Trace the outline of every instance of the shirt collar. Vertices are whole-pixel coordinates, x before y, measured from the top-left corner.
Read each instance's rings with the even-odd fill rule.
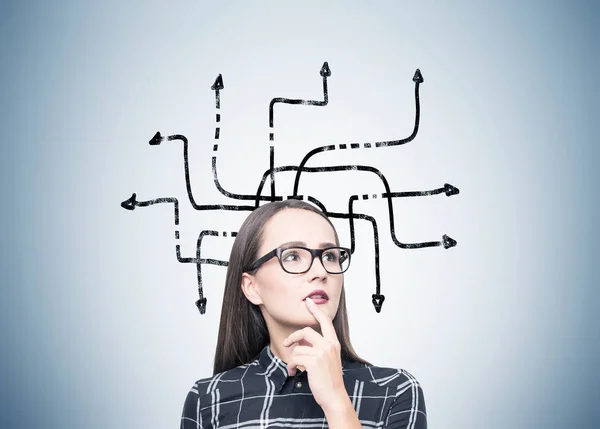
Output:
[[[260,353],[257,360],[262,370],[259,374],[268,376],[274,384],[277,392],[281,391],[286,381],[289,377],[287,371],[287,364],[273,354],[269,344],[267,344]],[[344,370],[350,362],[342,355],[341,360],[342,366],[342,370]]]

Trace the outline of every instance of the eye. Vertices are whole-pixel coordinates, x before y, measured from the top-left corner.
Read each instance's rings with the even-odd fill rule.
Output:
[[[329,262],[337,262],[339,259],[339,251],[337,250],[329,250],[323,253],[323,259]]]
[[[301,259],[300,255],[298,251],[293,249],[289,249],[291,250],[286,250],[282,255],[282,260],[285,262],[291,262],[298,261]]]

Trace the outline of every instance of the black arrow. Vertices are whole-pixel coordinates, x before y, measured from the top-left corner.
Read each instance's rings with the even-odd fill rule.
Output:
[[[374,167],[361,165],[345,165],[341,166],[319,167],[305,167],[301,169],[306,173],[323,172],[348,171],[364,171],[374,173],[380,178],[385,189],[385,193],[381,194],[387,199],[389,216],[391,238],[395,245],[404,249],[410,249],[443,246],[447,249],[456,245],[456,241],[446,236],[450,240],[415,243],[404,243],[398,240],[395,233],[394,220],[394,216],[392,200],[392,194],[387,180],[383,173]],[[262,194],[262,190],[267,178],[272,172],[268,169],[263,175],[256,194],[257,198]],[[275,168],[275,172],[284,171],[300,171],[300,166],[283,166]],[[350,198],[349,214],[352,212],[352,205],[354,201],[358,199],[357,194]],[[445,192],[446,187],[433,191],[429,191],[430,194]],[[254,204],[258,207],[258,198]],[[425,195],[428,191],[419,193]],[[297,197],[296,192],[292,197]]]
[[[417,69],[413,77],[413,82],[415,82],[415,121],[413,131],[410,136],[403,139],[386,141],[376,142],[375,145],[377,147],[382,147],[395,146],[402,145],[411,141],[415,138],[418,132],[419,125],[420,121],[420,107],[419,90],[419,86],[424,80],[422,75],[419,69]]]
[[[211,87],[211,89],[215,91],[215,95],[216,107],[218,110],[220,107],[220,90],[224,89],[223,81],[222,76],[220,73]]]
[[[201,205],[197,204],[194,198],[192,190],[189,170],[188,151],[188,139],[183,135],[171,135],[167,137],[163,137],[160,132],[157,132],[149,142],[152,145],[157,145],[166,140],[168,141],[179,140],[183,142],[184,171],[185,176],[186,188],[189,200],[193,208],[197,210],[221,210],[244,211],[253,211],[255,207],[251,206],[225,205]],[[216,158],[213,157],[213,173],[216,173]],[[255,199],[252,195],[247,199]]]
[[[423,78],[419,69],[417,69],[413,78],[414,83],[415,81],[415,119],[413,131],[408,137],[397,140],[383,141],[375,143],[375,147],[385,147],[403,145],[413,140],[417,136],[420,120],[419,84],[423,82]],[[319,153],[336,149],[335,145],[328,145],[315,148],[307,153],[299,165],[300,168],[297,172],[294,184],[294,188],[293,195],[297,195],[299,182],[301,173],[304,171],[304,167],[311,157]],[[361,144],[351,143],[349,147],[357,147]],[[362,147],[371,147],[371,143],[364,143]]]
[[[150,206],[155,204],[168,203],[174,203],[174,209],[175,225],[179,225],[179,204],[177,198],[173,197],[167,197],[144,201],[137,201],[136,197],[136,193],[133,193],[132,196],[122,202],[121,203],[121,207],[127,210],[133,211],[137,207],[143,207]]]
[[[412,80],[416,83],[423,83],[424,81],[423,77],[419,69],[416,69],[415,73]]]
[[[372,302],[374,306],[377,313],[380,313],[382,305],[385,299],[385,296],[381,294],[377,293],[372,295]]]
[[[415,197],[435,195],[445,193],[448,197],[459,194],[459,189],[447,183],[443,185],[444,187],[426,191],[414,191],[394,192],[389,194],[385,193],[381,194],[381,198],[393,197],[391,198],[402,197]]]
[[[320,106],[324,106],[328,104],[328,99],[327,78],[331,75],[331,71],[329,67],[327,62],[324,62],[321,68],[319,73],[323,79],[323,93],[324,97],[323,101],[315,100],[294,99],[284,98],[273,98],[270,103],[269,108],[269,124],[270,128],[273,128],[274,120],[274,106],[276,103],[293,104],[309,105]],[[274,140],[274,136],[271,131],[270,137],[270,141]]]

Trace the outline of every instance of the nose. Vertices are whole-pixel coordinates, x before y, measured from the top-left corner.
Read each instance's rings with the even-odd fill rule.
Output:
[[[326,277],[328,273],[325,269],[323,264],[320,258],[318,257],[314,257],[312,265],[309,271],[309,274],[314,277],[318,277],[322,278]]]

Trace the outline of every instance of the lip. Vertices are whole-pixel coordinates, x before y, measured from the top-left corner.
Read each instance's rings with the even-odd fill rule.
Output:
[[[303,301],[306,300],[307,297],[311,297],[313,295],[320,295],[324,297],[324,299],[319,299],[316,301],[324,302],[328,301],[329,298],[327,294],[324,290],[318,289],[316,290],[314,290],[307,295],[303,300]]]

